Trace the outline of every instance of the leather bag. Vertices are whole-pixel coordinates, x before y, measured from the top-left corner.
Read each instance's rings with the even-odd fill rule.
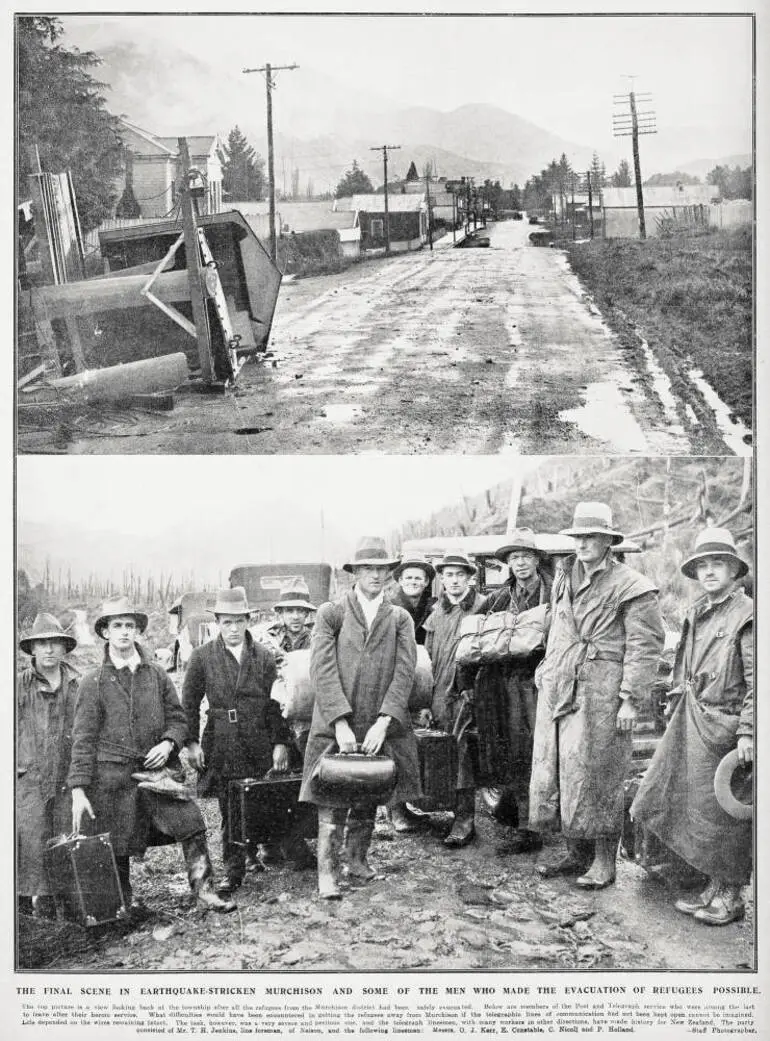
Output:
[[[313,773],[320,787],[328,794],[343,799],[377,799],[385,802],[396,786],[396,767],[393,759],[385,755],[368,755],[358,751],[354,753],[343,753],[327,751],[319,760]]]

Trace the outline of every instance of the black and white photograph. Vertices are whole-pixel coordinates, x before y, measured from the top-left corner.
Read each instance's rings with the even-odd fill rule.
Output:
[[[752,440],[753,262],[753,22],[751,16],[374,16],[82,15],[18,17],[18,448],[21,453],[136,454],[556,453],[748,454]]]
[[[756,575],[763,569],[765,317],[766,7],[684,3],[529,11],[494,2],[479,10],[427,3],[332,9],[135,10],[133,4],[7,12],[13,141],[12,421],[7,652],[15,683],[3,730],[14,777],[5,797],[3,997],[11,1004],[0,1037],[96,1039],[320,1036],[409,1037],[629,1033],[641,1038],[768,1036],[770,1007],[759,983],[768,944],[760,755],[767,636],[754,622]]]

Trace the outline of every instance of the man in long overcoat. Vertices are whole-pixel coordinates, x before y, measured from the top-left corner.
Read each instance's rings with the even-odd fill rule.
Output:
[[[311,643],[311,679],[315,692],[315,704],[306,754],[300,799],[318,806],[318,876],[320,897],[328,899],[339,898],[339,857],[344,837],[348,875],[364,882],[375,876],[366,859],[374,825],[377,800],[342,798],[325,791],[315,774],[321,758],[329,751],[354,752],[358,746],[366,753],[390,755],[396,766],[396,787],[391,797],[398,801],[416,800],[421,794],[417,748],[408,707],[415,672],[416,650],[413,622],[406,611],[389,603],[383,594],[388,575],[398,562],[388,557],[384,540],[370,537],[360,540],[352,560],[343,567],[355,577],[355,586],[338,602],[320,606]]]
[[[187,747],[190,764],[201,774],[198,789],[200,796],[217,796],[221,813],[224,876],[216,890],[223,896],[231,894],[243,883],[246,867],[246,849],[230,832],[229,782],[248,777],[261,778],[271,769],[280,772],[288,771],[291,735],[278,703],[271,698],[272,685],[277,675],[275,656],[253,638],[248,630],[250,612],[244,587],[235,587],[219,591],[213,610],[220,635],[194,650],[185,675],[182,699],[190,736]],[[208,715],[201,743],[198,739],[201,722],[201,703],[205,695],[208,702]]]
[[[19,641],[20,650],[31,656],[31,663],[17,675],[16,760],[17,892],[19,909],[25,913],[34,913],[43,917],[55,917],[55,909],[48,878],[44,866],[44,854],[47,841],[56,835],[70,832],[71,798],[66,782],[70,761],[74,712],[80,675],[64,657],[76,647],[76,638],[67,634],[53,615],[42,613],[35,618],[30,634]]]
[[[543,845],[539,835],[528,828],[529,789],[537,700],[534,678],[535,671],[544,654],[544,648],[525,657],[479,666],[473,683],[475,712],[478,730],[479,784],[502,787],[501,800],[510,819],[518,821],[518,828],[498,849],[499,854],[519,854],[538,850]],[[478,613],[512,612],[517,614],[550,603],[552,577],[545,567],[545,555],[538,549],[535,533],[530,529],[520,529],[513,532],[494,556],[508,566],[511,576],[501,589],[484,599]]]
[[[443,843],[450,848],[460,848],[471,842],[475,836],[475,804],[476,786],[475,769],[470,749],[468,731],[475,723],[470,686],[464,683],[456,662],[456,654],[461,634],[462,621],[466,616],[477,612],[484,600],[470,581],[476,574],[476,568],[466,556],[460,553],[447,553],[435,569],[441,574],[442,592],[431,614],[426,621],[426,647],[432,663],[434,684],[431,714],[442,730],[454,734],[457,740],[458,762],[457,790],[453,826]]]
[[[184,710],[168,675],[135,638],[146,630],[149,616],[131,606],[126,597],[118,596],[106,600],[93,628],[106,643],[102,665],[84,675],[77,698],[73,730],[72,759],[67,782],[72,791],[72,829],[79,833],[84,815],[95,818],[97,828],[110,833],[126,905],[131,908],[130,855],[141,855],[150,844],[181,843],[190,885],[201,908],[232,912],[236,904],[221,899],[213,890],[205,824],[199,808],[193,800],[178,798],[183,786],[176,784],[174,795],[163,793],[161,784],[143,771],[183,774],[179,756],[188,734]]]
[[[537,831],[560,826],[568,844],[565,858],[538,866],[541,875],[578,874],[576,884],[584,888],[600,889],[614,882],[616,857],[623,819],[623,784],[632,756],[632,726],[655,681],[664,635],[656,588],[648,579],[614,558],[610,547],[624,539],[613,527],[611,510],[605,503],[583,502],[576,506],[572,528],[561,532],[575,539],[576,553],[555,576],[552,594],[552,613],[546,653],[535,674],[538,696],[530,794],[530,827]]]
[[[731,814],[716,800],[715,777],[719,764],[726,755],[737,748],[737,762],[745,767],[754,759],[753,603],[736,581],[746,574],[749,566],[738,556],[732,535],[726,528],[706,528],[697,538],[693,554],[680,567],[684,575],[699,582],[703,593],[688,612],[675,656],[673,679],[675,708],[630,810],[632,817],[710,881],[698,896],[676,900],[676,909],[709,925],[724,925],[743,917],[745,910],[740,889],[749,881],[752,861],[751,815]]]

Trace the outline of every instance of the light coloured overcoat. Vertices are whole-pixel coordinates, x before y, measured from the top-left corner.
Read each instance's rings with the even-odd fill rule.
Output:
[[[383,600],[369,630],[354,590],[347,593],[340,602],[323,604],[319,609],[311,641],[310,676],[315,692],[315,704],[306,751],[300,800],[322,806],[347,806],[322,790],[313,775],[321,756],[335,743],[335,720],[346,717],[360,744],[379,714],[390,715],[391,721],[383,751],[395,760],[397,771],[397,784],[393,797],[401,801],[417,799],[421,795],[416,738],[412,729],[408,705],[415,672],[416,648],[413,623],[407,612]]]
[[[557,575],[552,589],[551,622],[546,653],[535,674],[538,697],[530,791],[530,826],[537,830],[560,827],[565,836],[576,840],[620,836],[623,816],[623,782],[629,768],[632,750],[631,733],[616,730],[616,718],[623,698],[639,706],[650,696],[665,638],[655,586],[646,578],[608,553],[600,567],[589,577],[574,556]]]

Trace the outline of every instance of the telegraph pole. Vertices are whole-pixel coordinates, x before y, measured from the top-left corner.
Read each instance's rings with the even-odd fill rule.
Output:
[[[430,194],[429,179],[430,175],[427,170],[425,175],[426,189],[427,214],[428,226],[428,238],[430,250],[433,251],[433,237],[431,221],[431,211]]]
[[[592,189],[591,172],[589,169],[586,174],[589,214],[590,238],[593,239],[594,235],[593,210]]]
[[[617,137],[632,136],[632,143],[640,237],[641,241],[646,239],[646,231],[641,170],[639,152],[639,135],[656,133],[655,114],[652,110],[641,112],[637,111],[637,101],[648,103],[653,99],[651,94],[637,94],[632,90],[626,95],[615,95],[613,99],[615,106],[624,106],[613,114],[613,135]],[[624,108],[628,102],[628,111]],[[634,77],[628,77],[633,81]]]
[[[381,151],[383,155],[384,179],[384,214],[386,245],[386,255],[390,255],[391,250],[390,243],[389,213],[388,196],[388,181],[387,168],[388,150],[399,150],[401,146],[385,145],[379,146],[372,146],[369,150]]]
[[[272,91],[276,85],[271,75],[277,71],[298,69],[298,65],[294,64],[287,66],[271,66],[268,62],[264,67],[243,69],[244,74],[257,72],[265,73],[267,118],[268,161],[269,201],[270,255],[275,264],[277,257],[277,247],[275,223],[275,187],[272,106]]]

